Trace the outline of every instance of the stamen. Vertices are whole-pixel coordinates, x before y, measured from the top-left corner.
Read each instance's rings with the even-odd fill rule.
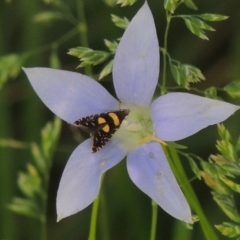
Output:
[[[140,144],[143,144],[150,141],[154,141],[159,142],[159,143],[165,145],[163,146],[167,146],[167,143],[153,135],[149,136],[148,136],[144,138],[140,141]]]

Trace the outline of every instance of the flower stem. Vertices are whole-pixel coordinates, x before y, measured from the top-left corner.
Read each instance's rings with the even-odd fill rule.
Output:
[[[169,162],[174,173],[183,190],[184,194],[193,210],[196,212],[199,218],[201,227],[205,236],[205,239],[210,240],[218,240],[218,238],[214,230],[210,224],[201,207],[197,197],[195,194],[189,181],[184,170],[177,152],[173,147],[169,146],[167,156],[170,161]]]
[[[79,25],[80,39],[81,45],[85,47],[88,47],[88,41],[87,34],[88,30],[85,16],[84,7],[84,1],[82,0],[77,0],[77,4],[78,16],[80,21]],[[91,76],[92,76],[92,71],[91,66],[85,66],[85,69],[86,75]]]
[[[99,204],[100,194],[99,194],[97,198],[94,200],[93,204],[91,217],[90,230],[88,240],[96,240],[96,234],[97,220]]]
[[[158,208],[158,206],[156,202],[152,200],[152,216],[151,225],[150,240],[155,240],[156,236],[157,224]]]
[[[91,220],[90,224],[90,228],[88,240],[96,240],[96,233],[97,221],[98,213],[100,198],[100,192],[95,200],[94,200],[92,208]],[[104,178],[104,174],[103,174],[101,179],[101,183],[102,183]]]
[[[167,10],[166,13],[166,17],[167,23],[164,36],[164,40],[163,57],[163,77],[161,89],[161,95],[165,94],[166,90],[166,77],[167,61],[167,41],[169,29],[171,20],[171,16],[168,12]]]

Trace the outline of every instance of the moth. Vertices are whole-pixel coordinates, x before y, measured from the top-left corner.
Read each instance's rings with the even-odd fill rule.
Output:
[[[112,111],[108,111],[103,113],[92,115],[85,117],[82,118],[74,122],[74,125],[79,127],[85,131],[90,133],[90,135],[92,139],[92,152],[94,153],[102,149],[103,146],[110,140],[112,136],[119,128],[121,124],[125,118],[130,112],[130,110],[128,109],[124,109],[122,110]]]

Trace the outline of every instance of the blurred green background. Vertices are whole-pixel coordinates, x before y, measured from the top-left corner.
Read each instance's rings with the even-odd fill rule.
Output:
[[[0,7],[0,71],[0,77],[4,79],[4,57],[10,57],[21,56],[19,61],[12,62],[27,67],[49,67],[52,61],[59,61],[61,69],[84,72],[84,69],[75,69],[79,64],[78,59],[67,55],[68,49],[81,45],[81,34],[77,33],[59,46],[56,42],[75,27],[73,21],[62,19],[47,21],[36,21],[36,15],[44,11],[64,11],[79,20],[79,0],[62,0],[64,8],[54,6],[51,1],[35,0],[0,0]],[[240,37],[239,18],[240,0],[234,0],[199,0],[195,2],[199,8],[198,13],[215,13],[231,16],[227,21],[210,23],[218,31],[208,33],[209,41],[201,40],[189,32],[182,20],[174,19],[170,28],[169,41],[169,51],[172,57],[182,62],[194,65],[201,69],[207,80],[193,86],[203,90],[211,86],[222,87],[232,81],[240,78]],[[130,240],[131,239],[144,240],[149,238],[151,215],[151,200],[130,182],[124,160],[119,165],[107,172],[104,181],[100,205],[98,227],[98,239]],[[40,131],[48,121],[52,120],[54,116],[41,102],[31,87],[23,71],[18,72],[6,77],[6,81],[0,90],[0,139],[13,139],[24,142],[34,141],[40,142]],[[19,171],[25,171],[27,163],[33,161],[29,149],[23,149],[0,147],[0,240],[39,240],[39,221],[19,215],[10,211],[6,207],[15,196],[22,196],[16,184]],[[47,218],[47,235],[50,240],[80,239],[87,240],[91,210],[91,206],[77,214],[62,220],[56,224],[55,198],[60,178],[66,162],[72,151],[79,144],[74,138],[72,130],[67,123],[63,123],[59,146],[55,153],[50,178]],[[123,30],[115,27],[111,21],[110,14],[114,14],[131,19],[144,1],[139,1],[131,7],[110,6],[106,3],[111,1],[104,1],[84,0],[84,10],[88,28],[87,34],[89,47],[98,50],[106,50],[103,39],[114,40],[122,36]],[[186,239],[202,240],[204,237],[198,223],[195,224],[192,231],[186,229],[184,225],[164,212],[160,209],[158,221],[157,239]],[[189,152],[194,152],[207,160],[210,154],[216,154],[215,141],[218,137],[216,125],[203,130],[199,133],[180,142],[188,147]],[[194,180],[192,184],[204,210],[212,225],[221,223],[227,219],[212,199],[210,191],[203,181]],[[163,36],[166,22],[163,1],[149,0],[149,4],[155,19],[160,45],[163,41]],[[232,134],[235,141],[240,131],[240,112],[236,114],[226,121],[226,126]],[[101,83],[113,94],[113,85],[110,77],[106,77]],[[186,159],[181,159],[190,179],[193,175]],[[195,12],[181,5],[177,13],[193,14]],[[227,101],[240,104],[239,100],[233,100],[224,95],[220,95]],[[101,67],[96,66],[93,70],[96,79]],[[175,86],[170,74],[169,74],[168,85]],[[227,239],[221,235],[217,232],[219,239]]]

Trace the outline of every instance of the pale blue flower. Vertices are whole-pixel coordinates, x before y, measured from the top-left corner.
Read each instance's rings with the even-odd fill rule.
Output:
[[[87,139],[77,147],[70,157],[63,173],[57,195],[57,211],[59,220],[84,209],[94,201],[99,191],[101,174],[114,166],[126,157],[129,176],[136,185],[140,189],[156,202],[167,212],[174,217],[183,221],[191,222],[191,212],[188,204],[171,170],[160,144],[155,141],[149,141],[141,144],[142,140],[147,137],[153,135],[165,141],[176,141],[187,137],[210,125],[223,121],[236,111],[240,107],[227,103],[209,99],[185,93],[170,93],[160,97],[152,102],[152,97],[158,82],[159,70],[159,47],[153,17],[146,2],[130,23],[121,39],[114,61],[113,72],[114,85],[117,96],[121,103],[109,94],[99,83],[84,75],[66,71],[43,68],[24,69],[34,89],[48,108],[58,116],[69,123],[74,123],[77,119],[94,114],[121,109],[131,109],[130,113],[119,129],[103,149],[95,153],[91,151],[91,139]]]

